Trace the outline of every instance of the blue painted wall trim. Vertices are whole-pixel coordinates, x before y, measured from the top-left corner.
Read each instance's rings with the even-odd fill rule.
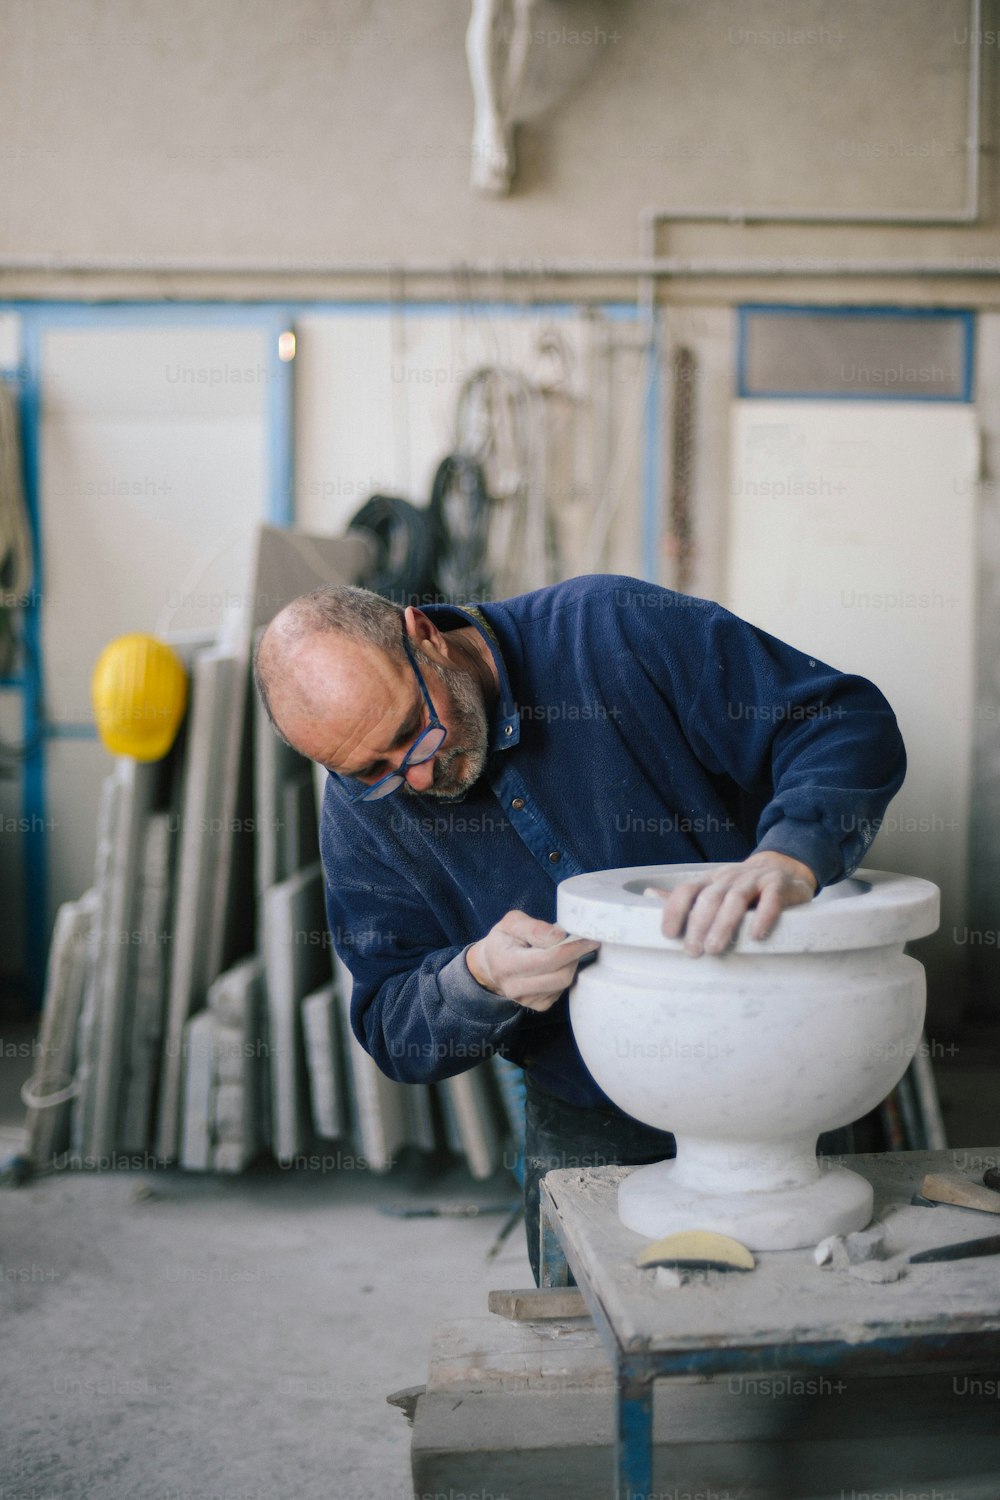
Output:
[[[496,318],[567,317],[580,313],[578,302],[516,304],[485,301],[252,302],[233,304],[204,301],[176,302],[48,302],[15,300],[0,302],[0,312],[15,312],[21,319],[22,364],[16,375],[20,388],[26,493],[35,549],[34,601],[24,612],[23,629],[27,658],[24,669],[2,685],[23,690],[24,741],[33,748],[24,765],[25,867],[29,978],[36,1006],[42,1003],[48,943],[48,859],[45,766],[45,746],[48,739],[93,739],[97,733],[91,725],[45,723],[44,664],[41,651],[42,551],[39,470],[42,337],[48,327],[212,326],[257,326],[271,334],[266,422],[266,472],[267,514],[272,525],[294,525],[294,362],[281,362],[277,352],[277,335],[304,315],[342,316],[394,312],[410,317],[464,314]],[[657,579],[661,516],[659,501],[661,448],[658,417],[660,396],[658,345],[650,350],[645,421],[642,535],[644,568],[648,581]],[[644,316],[633,302],[600,303],[599,312],[614,321],[633,322]]]
[[[825,305],[748,303],[739,306],[737,340],[737,393],[740,398],[765,400],[842,401],[873,401],[954,403],[971,403],[974,399],[975,314],[972,310],[944,308],[910,308],[876,305]],[[962,389],[959,395],[930,395],[887,391],[867,392],[816,392],[755,390],[751,387],[746,375],[748,318],[760,314],[777,317],[806,314],[817,317],[860,318],[876,317],[927,321],[949,319],[961,323],[963,336],[962,363]]]

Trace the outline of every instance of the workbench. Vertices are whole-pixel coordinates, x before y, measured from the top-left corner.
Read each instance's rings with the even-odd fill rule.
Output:
[[[908,1371],[1000,1370],[1000,1258],[993,1256],[907,1266],[899,1280],[873,1285],[849,1270],[816,1266],[812,1248],[757,1253],[753,1272],[698,1271],[677,1287],[662,1286],[653,1270],[638,1270],[635,1259],[647,1240],[622,1225],[617,1214],[617,1186],[633,1167],[552,1170],[541,1183],[541,1279],[544,1286],[567,1285],[571,1270],[614,1366],[617,1393],[616,1478],[618,1500],[647,1500],[653,1496],[652,1451],[653,1383],[672,1376],[808,1371],[834,1380],[845,1374],[872,1374],[905,1360]],[[1000,1164],[1000,1148],[821,1157],[821,1169],[843,1164],[870,1179],[875,1193],[874,1220],[885,1224],[887,1257],[1000,1233],[1000,1217],[950,1206],[918,1207],[910,1201],[926,1171],[959,1170],[979,1182],[986,1167]]]

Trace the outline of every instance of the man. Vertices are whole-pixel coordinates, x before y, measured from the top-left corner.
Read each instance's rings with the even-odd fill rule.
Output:
[[[659,1159],[673,1152],[673,1138],[630,1121],[607,1100],[582,1064],[569,1027],[566,991],[595,942],[571,939],[554,921],[557,883],[573,874],[616,866],[707,861],[724,864],[664,899],[663,930],[694,954],[723,952],[751,906],[750,935],[765,938],[782,911],[856,869],[905,773],[905,755],[892,710],[874,686],[800,653],[717,606],[628,578],[602,574],[571,580],[511,599],[468,608],[444,604],[404,610],[362,589],[338,588],[297,599],[276,617],[262,638],[255,665],[258,686],[276,728],[296,749],[329,769],[320,829],[333,943],[353,975],[352,1025],[360,1042],[389,1076],[407,1082],[440,1081],[498,1051],[524,1066],[526,1086],[526,1224],[532,1269],[538,1277],[537,1179],[552,1165]]]

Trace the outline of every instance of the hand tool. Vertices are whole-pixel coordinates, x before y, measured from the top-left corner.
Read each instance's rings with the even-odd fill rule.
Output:
[[[972,1181],[959,1172],[937,1172],[926,1174],[922,1180],[916,1197],[927,1202],[940,1203],[987,1212],[1000,1214],[1000,1192]]]
[[[987,1256],[1000,1253],[1000,1234],[933,1248],[913,1255],[909,1257],[909,1264],[926,1263]]]

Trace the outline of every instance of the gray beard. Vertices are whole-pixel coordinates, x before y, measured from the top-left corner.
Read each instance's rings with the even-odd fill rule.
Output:
[[[446,746],[434,760],[434,785],[425,791],[419,792],[404,781],[402,791],[412,796],[428,796],[443,802],[462,801],[482,775],[488,754],[489,723],[481,690],[473,677],[466,671],[429,662],[424,670],[448,686],[451,695],[453,724],[449,732],[449,741],[454,737],[457,743],[452,746],[446,741]],[[468,759],[467,769],[460,777],[453,776],[452,768],[462,756]]]

